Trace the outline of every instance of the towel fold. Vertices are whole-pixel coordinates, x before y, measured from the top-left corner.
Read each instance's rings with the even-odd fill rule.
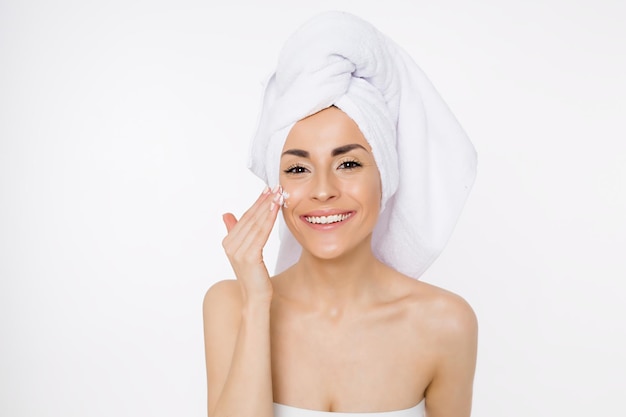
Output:
[[[258,126],[250,147],[249,168],[270,186],[278,183],[280,154],[289,131],[297,121],[332,105],[338,107],[354,120],[370,145],[381,176],[382,190],[381,213],[373,235],[372,246],[375,256],[398,271],[418,279],[442,251],[452,232],[474,181],[476,173],[476,152],[460,125],[425,75],[405,51],[366,21],[346,12],[325,12],[308,21],[288,39],[279,57],[277,68],[266,84]],[[297,261],[302,249],[280,218],[281,243],[275,273],[280,273]]]

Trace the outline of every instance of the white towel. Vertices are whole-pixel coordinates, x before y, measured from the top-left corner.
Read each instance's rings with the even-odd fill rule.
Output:
[[[417,278],[429,267],[443,249],[453,230],[476,176],[476,152],[456,119],[425,75],[406,52],[370,24],[355,16],[344,12],[325,12],[308,21],[289,38],[281,52],[276,70],[266,84],[258,126],[250,148],[250,169],[270,186],[278,183],[280,154],[288,133],[297,121],[332,105],[341,109],[356,122],[372,149],[382,180],[382,210],[372,238],[372,248],[378,259],[407,275]],[[281,243],[275,272],[280,273],[297,261],[302,249],[280,218]]]

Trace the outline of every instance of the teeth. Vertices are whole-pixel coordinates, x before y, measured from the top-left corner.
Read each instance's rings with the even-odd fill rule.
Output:
[[[323,216],[318,217],[316,216],[304,217],[309,223],[318,224],[329,224],[339,222],[347,219],[351,214],[335,214],[337,215]]]

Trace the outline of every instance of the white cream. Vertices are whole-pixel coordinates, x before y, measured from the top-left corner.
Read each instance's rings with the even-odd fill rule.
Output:
[[[287,199],[289,198],[290,194],[282,188],[282,186],[279,188],[281,189],[279,203],[280,206],[287,208]]]

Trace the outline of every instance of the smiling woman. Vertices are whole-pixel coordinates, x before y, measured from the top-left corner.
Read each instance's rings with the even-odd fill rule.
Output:
[[[304,25],[285,45],[276,72],[267,84],[260,125],[251,150],[251,169],[269,185],[239,221],[230,212],[223,216],[228,233],[222,242],[237,279],[221,281],[211,287],[204,298],[204,313],[209,416],[338,416],[348,412],[362,415],[452,417],[470,415],[477,340],[477,322],[471,307],[458,295],[416,280],[441,251],[455,223],[475,176],[475,152],[462,130],[417,66],[393,43],[368,24],[350,14],[324,13]],[[277,218],[283,227],[277,274],[271,278],[263,259],[263,249]]]

